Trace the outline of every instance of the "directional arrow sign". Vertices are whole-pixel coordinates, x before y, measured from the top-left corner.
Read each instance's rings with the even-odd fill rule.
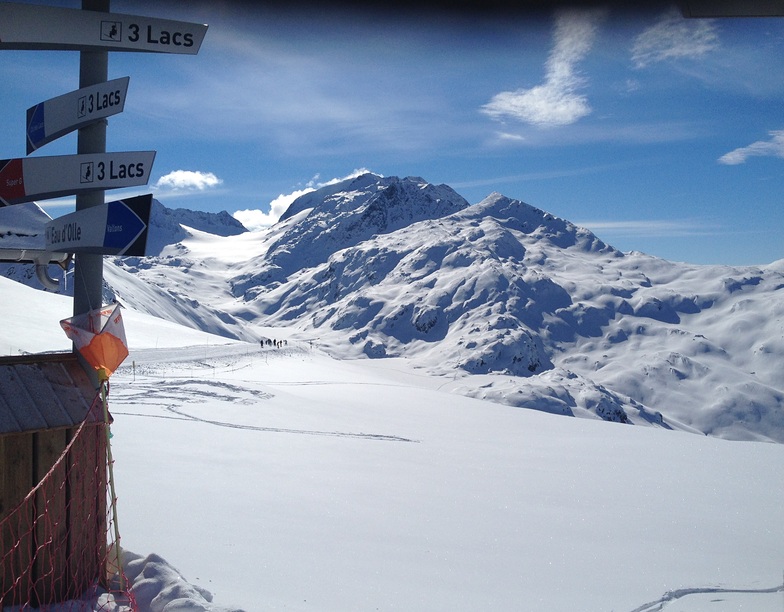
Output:
[[[144,185],[148,182],[156,151],[151,151],[107,153],[19,158],[0,161],[0,205],[7,205],[92,191]]]
[[[70,253],[85,253],[109,255],[144,256],[145,252],[152,198],[151,194],[114,201],[75,212],[53,220],[47,224],[45,229],[46,249],[51,252]]]
[[[0,6],[0,49],[66,50],[135,51],[197,55],[208,25],[145,17],[40,5],[10,3],[2,2]]]
[[[40,103],[27,110],[27,151],[28,155],[40,147],[68,133],[86,126],[96,121],[122,112],[125,103],[129,77],[124,77],[77,90]]]

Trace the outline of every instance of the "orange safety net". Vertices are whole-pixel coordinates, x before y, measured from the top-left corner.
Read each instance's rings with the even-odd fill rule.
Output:
[[[101,380],[107,380],[129,354],[119,303],[62,320],[60,324],[66,334],[74,343],[77,350],[82,356],[97,372]]]
[[[135,599],[116,559],[120,544],[111,508],[114,504],[108,485],[106,424],[100,415],[100,395],[87,418],[76,430],[58,430],[36,434],[43,437],[36,444],[52,447],[67,442],[59,457],[38,483],[17,506],[0,513],[0,607],[3,611],[76,612],[94,611],[111,612],[131,612],[137,609]]]

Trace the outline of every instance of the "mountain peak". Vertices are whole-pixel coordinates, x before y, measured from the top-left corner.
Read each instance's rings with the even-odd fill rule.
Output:
[[[280,221],[284,221],[299,214],[305,210],[318,207],[324,202],[337,195],[343,193],[351,193],[359,191],[364,191],[379,180],[383,180],[383,176],[368,172],[363,174],[326,185],[316,190],[307,193],[294,200],[280,217]]]
[[[352,216],[366,212],[378,234],[400,228],[403,223],[442,216],[468,206],[468,202],[447,185],[434,186],[420,177],[384,177],[370,172],[319,188],[295,199],[279,220],[285,221],[311,208],[311,215]],[[375,217],[372,211],[384,209],[392,213],[389,217]]]
[[[570,222],[521,201],[507,197],[497,192],[493,192],[481,201],[460,213],[464,219],[479,219],[483,217],[492,217],[502,221],[507,228],[518,231],[535,239],[542,240],[561,248],[575,247],[589,251],[611,252],[619,256],[623,255],[602,241],[587,229],[579,227]]]
[[[343,249],[355,246],[375,236],[388,234],[422,221],[441,218],[469,207],[469,203],[447,185],[433,185],[417,177],[384,177],[369,173],[307,193],[295,200],[279,221],[281,236],[268,250],[261,269],[235,282],[235,292],[242,292],[249,286],[257,286],[262,279],[266,282],[281,282],[295,271],[324,263],[335,253]]]

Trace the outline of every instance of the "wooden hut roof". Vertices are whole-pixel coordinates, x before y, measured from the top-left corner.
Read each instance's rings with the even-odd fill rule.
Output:
[[[31,355],[19,357],[0,357],[0,435],[76,426],[85,419],[97,393],[73,352],[60,354]]]

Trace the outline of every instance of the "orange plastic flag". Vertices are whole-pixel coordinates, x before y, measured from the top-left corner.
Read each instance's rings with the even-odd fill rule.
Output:
[[[84,358],[97,372],[101,380],[107,380],[129,354],[119,303],[62,320],[60,323],[66,334],[74,343],[77,350]]]

